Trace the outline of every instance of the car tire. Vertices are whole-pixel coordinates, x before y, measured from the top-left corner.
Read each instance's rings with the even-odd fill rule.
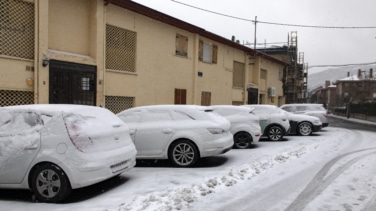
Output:
[[[48,164],[38,165],[31,175],[31,188],[36,197],[38,201],[43,202],[55,203],[62,201],[67,198],[71,191],[71,186],[69,181],[65,173],[57,166],[53,164],[47,163]]]
[[[277,126],[271,126],[267,131],[267,138],[268,136],[269,140],[274,141],[281,141],[283,138],[283,131],[281,127]]]
[[[249,133],[245,132],[239,132],[234,135],[234,148],[243,149],[249,148],[251,145],[252,141],[252,137]]]
[[[169,158],[174,165],[180,167],[189,167],[195,164],[196,162],[199,158],[199,153],[196,146],[190,141],[186,140],[179,140],[171,144],[171,145],[169,149]]]
[[[298,126],[298,134],[302,136],[308,136],[312,134],[313,128],[312,124],[311,124],[307,122],[302,122],[304,123],[300,123]]]

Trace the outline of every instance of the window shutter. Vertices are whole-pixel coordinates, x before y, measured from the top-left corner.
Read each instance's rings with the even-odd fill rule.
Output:
[[[199,42],[199,60],[202,61],[203,61],[203,42],[201,39]]]
[[[218,50],[218,46],[217,45],[213,45],[212,52],[213,50],[212,55],[212,63],[217,64],[217,58]]]

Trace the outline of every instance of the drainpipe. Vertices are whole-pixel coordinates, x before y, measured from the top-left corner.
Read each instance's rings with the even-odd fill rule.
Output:
[[[197,86],[198,86],[197,82],[198,66],[198,54],[199,48],[198,50],[199,42],[199,34],[195,34],[194,37],[195,35],[194,49],[192,57],[193,64],[192,65],[192,74],[193,78],[192,87],[192,103],[190,104],[197,104],[196,99],[197,99],[196,94]]]
[[[34,4],[36,13],[34,15],[35,20],[34,27],[35,27],[34,32],[37,38],[35,39],[34,48],[34,87],[33,85],[34,93],[34,104],[38,104],[39,102],[39,81],[38,77],[39,69],[39,64],[40,60],[39,55],[40,50],[39,43],[39,22],[40,18],[39,5],[39,1],[35,1]]]

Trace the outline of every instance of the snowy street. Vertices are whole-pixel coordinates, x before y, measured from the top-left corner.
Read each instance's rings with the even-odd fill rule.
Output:
[[[358,130],[351,130],[333,127],[328,127],[309,137],[293,136],[287,136],[284,141],[280,142],[261,141],[252,148],[244,150],[234,149],[221,156],[207,158],[202,160],[194,168],[174,168],[166,161],[150,162],[138,161],[138,165],[133,169],[112,180],[90,187],[75,191],[69,201],[63,204],[55,204],[33,203],[30,198],[22,199],[4,197],[4,191],[0,190],[0,210],[376,210],[376,180],[373,176],[376,172],[376,133]]]

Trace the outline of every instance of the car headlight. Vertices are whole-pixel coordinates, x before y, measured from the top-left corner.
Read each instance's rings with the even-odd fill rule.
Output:
[[[314,123],[317,124],[321,124],[320,120],[315,120]]]
[[[224,129],[220,128],[208,128],[208,131],[213,134],[221,134],[226,132]]]

